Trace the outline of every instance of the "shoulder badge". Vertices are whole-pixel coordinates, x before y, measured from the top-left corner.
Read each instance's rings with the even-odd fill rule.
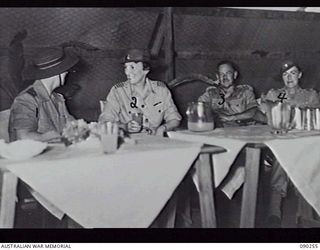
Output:
[[[220,92],[219,88],[215,86],[211,86],[207,88],[206,91],[207,92],[211,93],[212,94],[219,94]]]
[[[121,82],[119,83],[115,85],[114,84],[115,89],[124,87],[124,82]]]
[[[307,90],[307,91],[313,94],[316,94],[317,92],[315,89],[311,88],[305,90]]]
[[[31,88],[29,89],[25,92],[31,95],[31,96],[36,97],[37,95],[36,90],[35,92],[34,88]]]
[[[253,91],[253,87],[249,85],[244,84],[242,85],[237,85],[238,88],[244,90],[248,90]]]

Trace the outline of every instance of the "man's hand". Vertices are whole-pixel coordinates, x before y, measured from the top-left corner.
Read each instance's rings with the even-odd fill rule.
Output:
[[[267,114],[267,108],[268,110],[267,105],[265,102],[261,102],[261,104],[259,106],[260,111],[265,114],[266,112]]]
[[[164,134],[165,131],[166,133],[166,128],[163,124],[162,126],[160,126],[156,129],[155,134],[157,136],[163,136]]]
[[[17,130],[17,139],[28,139],[40,141],[45,142],[60,142],[61,140],[61,135],[57,132],[53,130],[42,134],[37,132],[25,130]]]
[[[61,142],[61,136],[58,132],[54,131],[50,131],[46,133],[42,136],[45,141],[53,143],[56,142]]]
[[[128,128],[128,132],[131,133],[137,133],[141,131],[142,130],[142,126],[136,121],[132,120],[127,124]]]

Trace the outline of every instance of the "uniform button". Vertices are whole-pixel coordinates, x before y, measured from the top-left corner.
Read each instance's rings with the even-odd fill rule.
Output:
[[[146,105],[141,105],[141,108],[144,108],[145,106]]]
[[[145,122],[148,122],[148,118],[147,119],[146,117]]]
[[[158,110],[159,113],[161,113],[161,110]]]
[[[131,111],[128,111],[129,114],[131,114]]]

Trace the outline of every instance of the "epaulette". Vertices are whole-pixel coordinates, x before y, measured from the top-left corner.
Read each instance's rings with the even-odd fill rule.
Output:
[[[271,92],[282,90],[280,89],[276,89],[272,88],[267,91],[270,92],[273,91]]]
[[[114,86],[115,88],[115,89],[124,87],[124,82],[121,82],[119,83]]]
[[[31,88],[27,90],[26,93],[27,93],[34,97],[34,99],[37,95],[36,90],[35,92],[34,88]],[[37,119],[39,115],[39,111],[37,106],[36,108],[36,115]]]
[[[240,89],[253,91],[253,87],[252,86],[243,84],[244,85],[238,85],[236,86]]]
[[[316,90],[312,88],[307,88],[309,89],[304,89],[307,90],[309,92],[313,93],[317,93],[317,91]]]
[[[276,89],[272,88],[268,90],[265,95],[267,96],[274,95],[278,95],[278,94],[283,92],[283,90],[281,89]]]
[[[206,89],[207,92],[216,93],[220,93],[220,91],[219,87],[215,86],[211,86]]]
[[[33,96],[34,97],[38,96],[37,95],[36,91],[32,88],[29,89],[25,92]]]

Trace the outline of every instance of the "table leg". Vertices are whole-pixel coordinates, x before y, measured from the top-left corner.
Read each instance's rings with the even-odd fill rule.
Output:
[[[241,211],[240,228],[252,228],[255,226],[256,206],[257,201],[258,181],[260,165],[260,160],[261,148],[256,148],[246,147],[246,157],[245,176],[245,180],[243,190]]]
[[[2,175],[1,195],[0,214],[0,228],[13,228],[14,226],[15,209],[16,201],[16,196],[17,184],[18,178],[13,174],[7,171],[2,171],[1,175]]]
[[[211,154],[200,154],[198,159],[195,164],[196,175],[198,176],[199,182],[199,197],[200,205],[201,219],[201,223],[203,228],[216,228],[217,224],[216,219],[214,199],[214,191],[213,172],[211,164]]]

